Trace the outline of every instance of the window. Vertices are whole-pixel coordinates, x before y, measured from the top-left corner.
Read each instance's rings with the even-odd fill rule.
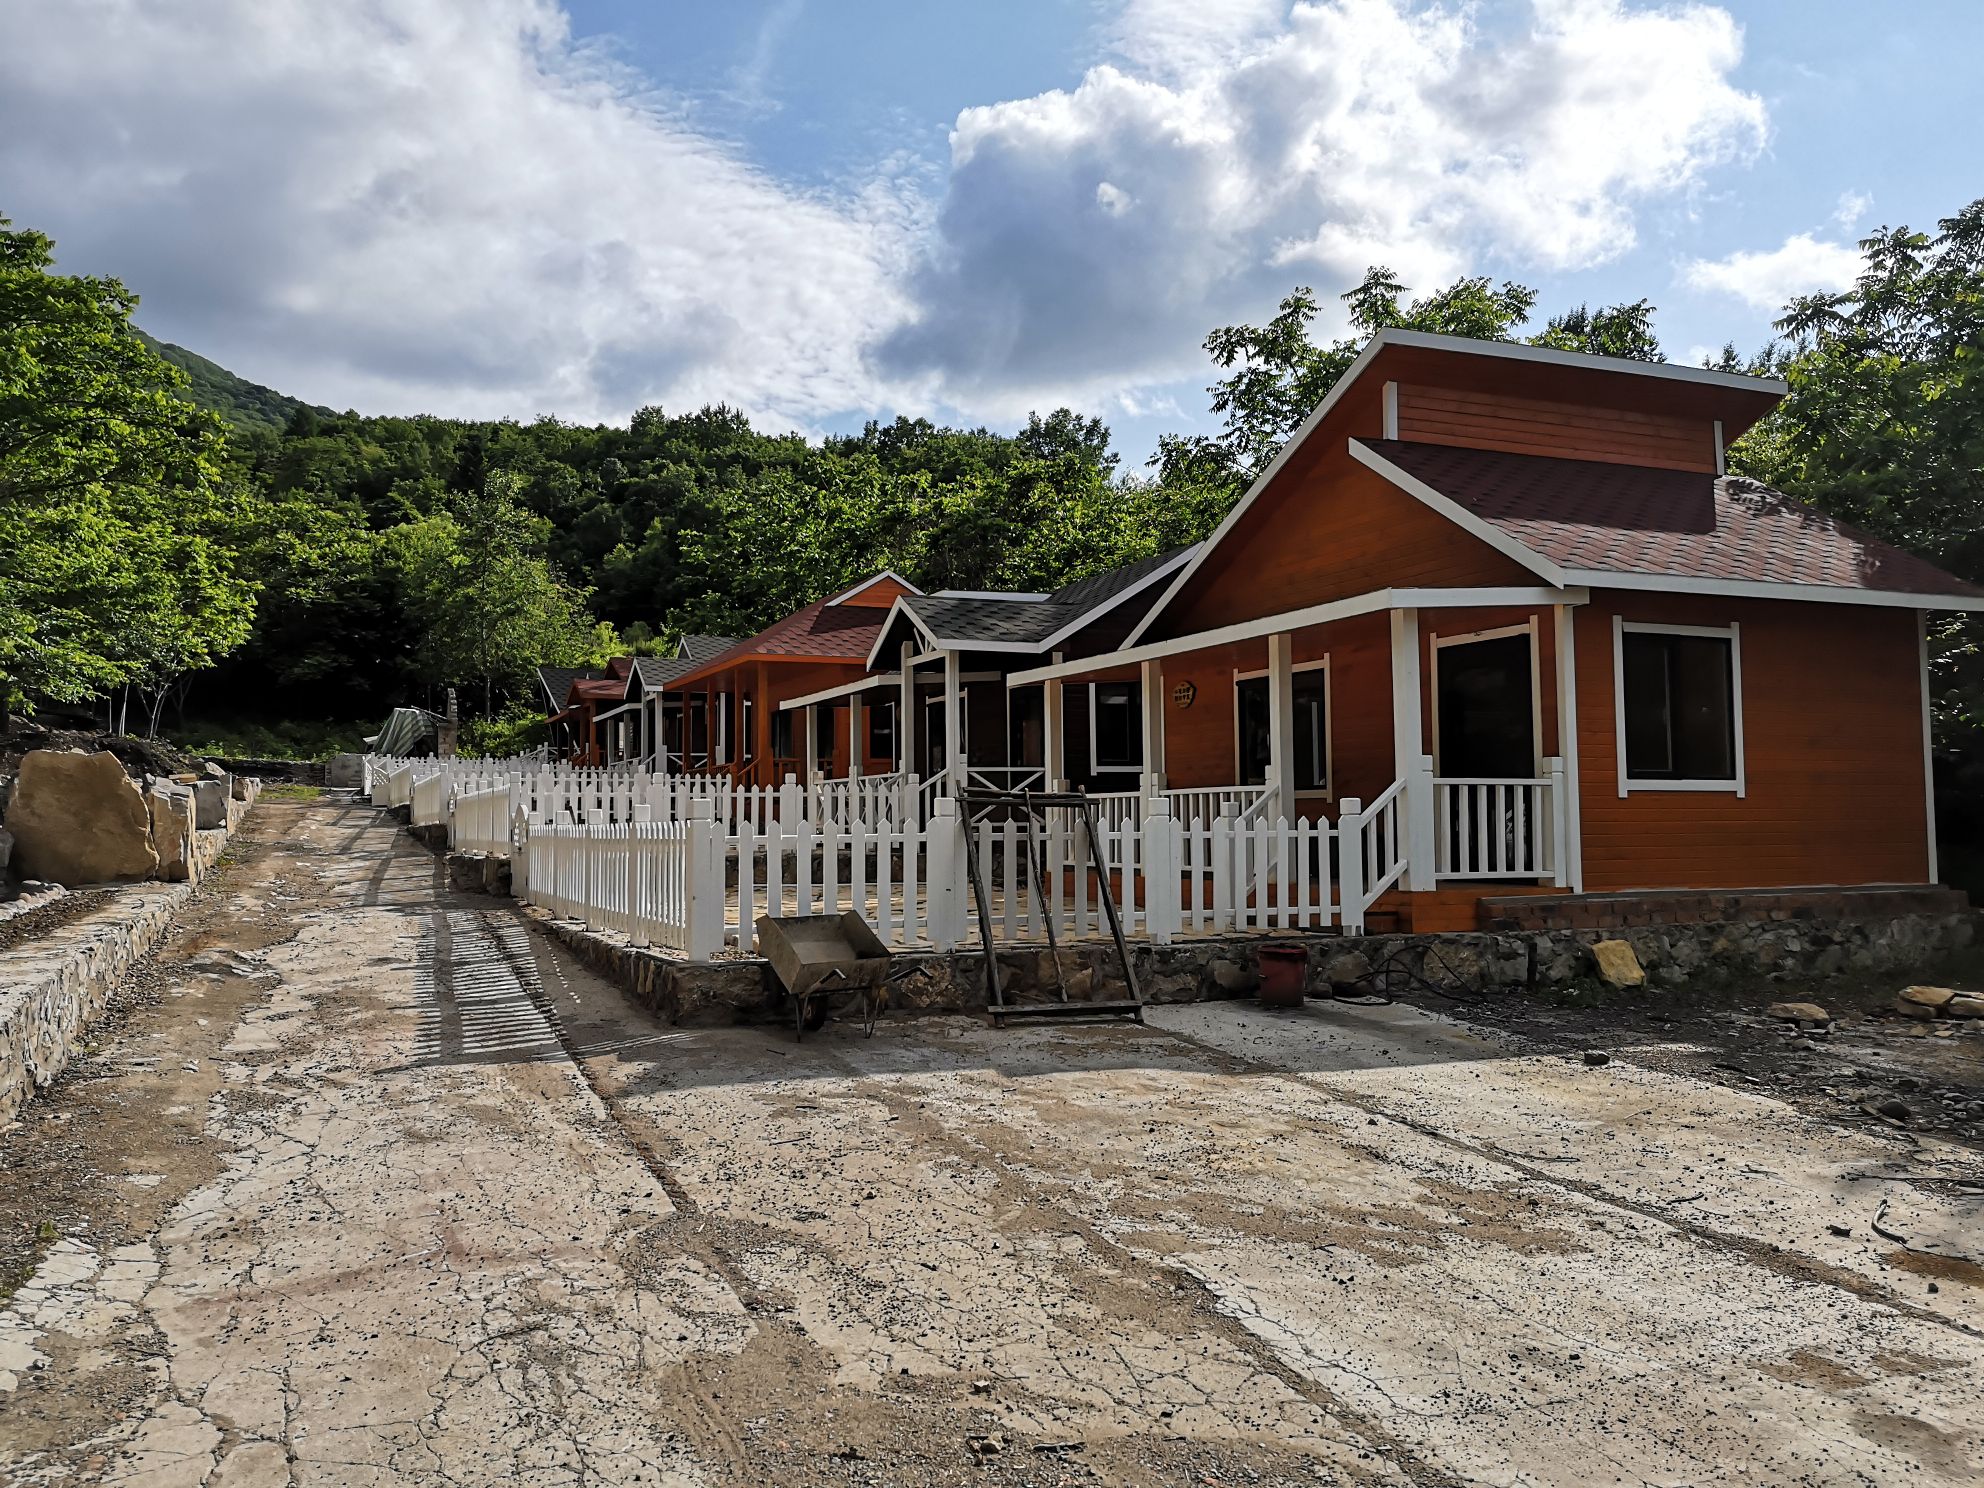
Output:
[[[822,769],[827,771],[834,756],[836,743],[837,711],[833,705],[819,705],[814,711],[814,736],[816,755]]]
[[[867,753],[870,757],[894,760],[896,755],[895,720],[897,704],[893,699],[871,704],[867,711]]]
[[[774,715],[772,725],[772,752],[775,760],[788,761],[793,759],[794,727],[794,710],[780,709]]]
[[[1044,764],[1044,689],[1038,686],[1012,689],[1008,694],[1008,763],[1013,766],[1038,768]]]
[[[1721,789],[1743,791],[1739,642],[1736,628],[1660,627],[1618,622],[1615,630],[1619,743],[1625,764],[1620,780],[1620,794],[1630,789]]]
[[[709,759],[710,744],[708,711],[705,696],[700,693],[689,697],[686,702],[686,751],[688,757],[699,763],[706,763]]]
[[[740,744],[739,759],[747,762],[754,757],[755,739],[752,725],[754,700],[750,695],[740,696],[738,708]]]
[[[1090,722],[1091,768],[1095,771],[1140,771],[1143,762],[1140,712],[1141,684],[1134,682],[1104,682],[1090,685]]]
[[[1326,662],[1307,665],[1295,671],[1292,680],[1294,740],[1294,791],[1306,793],[1329,792],[1328,673]],[[1268,678],[1262,673],[1236,676],[1236,715],[1238,735],[1238,783],[1254,785],[1266,783],[1270,749]]]

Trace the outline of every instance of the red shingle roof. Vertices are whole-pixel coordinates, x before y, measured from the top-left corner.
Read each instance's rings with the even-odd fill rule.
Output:
[[[765,657],[848,660],[864,664],[890,610],[870,605],[833,605],[830,599],[821,599],[785,617],[754,636],[732,645],[667,686],[680,686],[722,670],[741,661]]]
[[[1368,440],[1368,449],[1563,569],[1934,595],[1984,596],[1984,591],[1903,550],[1879,541],[1781,492],[1739,477],[1385,440]]]

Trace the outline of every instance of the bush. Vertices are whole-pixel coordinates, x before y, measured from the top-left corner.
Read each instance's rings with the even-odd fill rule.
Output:
[[[469,720],[462,725],[458,748],[461,755],[475,757],[503,757],[528,753],[545,743],[548,735],[545,716],[525,703],[512,703],[496,716]]]
[[[167,732],[168,741],[188,752],[211,757],[322,760],[339,753],[362,752],[364,736],[378,726],[346,721],[306,721],[194,720]]]

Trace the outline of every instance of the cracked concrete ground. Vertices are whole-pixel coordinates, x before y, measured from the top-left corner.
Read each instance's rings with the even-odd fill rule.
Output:
[[[0,1273],[19,1285],[0,1307],[0,1479],[19,1484],[1364,1484],[1967,1484],[1984,1472],[1984,1219],[1971,1150],[1817,1121],[1769,1098],[1621,1060],[1601,1069],[1407,1007],[1267,1013],[1239,1002],[1153,1010],[1151,1026],[989,1028],[962,1018],[885,1022],[872,1040],[836,1026],[797,1045],[787,1029],[672,1030],[654,1022],[492,901],[449,896],[430,857],[360,805],[264,802],[227,866],[125,996],[97,1048],[0,1138]]]

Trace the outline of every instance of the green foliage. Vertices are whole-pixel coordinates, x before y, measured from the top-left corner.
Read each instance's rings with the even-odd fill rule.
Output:
[[[184,348],[157,340],[134,327],[135,334],[157,355],[185,375],[185,398],[197,406],[214,412],[233,429],[281,432],[300,411],[328,415],[329,409],[311,409],[303,402],[237,376],[219,365]]]
[[[363,738],[377,729],[379,720],[325,721],[286,719],[272,721],[250,718],[195,718],[162,731],[168,741],[190,753],[224,758],[322,760],[338,753],[363,751]]]
[[[386,559],[398,584],[405,615],[415,629],[414,664],[422,679],[438,685],[470,679],[483,682],[486,707],[496,685],[521,686],[538,664],[585,665],[602,647],[622,644],[610,624],[593,622],[584,609],[586,593],[566,583],[546,555],[551,524],[527,511],[515,497],[521,480],[511,472],[490,473],[481,492],[459,494],[444,510],[395,528],[385,534]]]
[[[1863,269],[1853,287],[1839,294],[1806,296],[1793,302],[1776,326],[1785,339],[1740,368],[1783,375],[1791,389],[1778,407],[1730,449],[1731,468],[1790,493],[1910,551],[1919,552],[1973,583],[1984,583],[1984,198],[1939,223],[1933,236],[1902,227],[1882,229],[1862,241]],[[1984,785],[1984,666],[1977,623],[1967,616],[1939,619],[1932,640],[1938,739],[1970,802]],[[1724,364],[1737,361],[1732,347],[1723,353]]]
[[[77,702],[117,686],[137,685],[159,698],[183,674],[206,667],[247,637],[253,609],[253,584],[235,562],[240,541],[261,519],[259,504],[225,468],[219,421],[182,401],[183,377],[154,353],[129,324],[136,299],[116,280],[55,274],[52,242],[42,233],[14,230],[0,217],[0,710],[41,700]]]
[[[516,700],[507,704],[494,716],[472,719],[462,725],[458,750],[464,755],[488,758],[505,758],[534,751],[547,741],[548,727],[543,711],[527,700]]]

